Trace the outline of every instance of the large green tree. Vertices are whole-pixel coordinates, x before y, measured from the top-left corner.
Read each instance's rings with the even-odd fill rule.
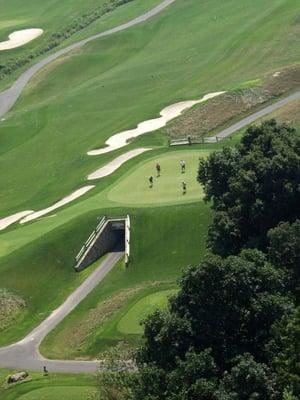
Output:
[[[237,254],[243,247],[258,247],[263,250],[267,244],[266,234],[268,230],[277,226],[279,222],[284,221],[294,222],[300,215],[300,141],[294,129],[277,124],[275,120],[270,120],[257,127],[250,127],[243,136],[240,144],[230,149],[225,148],[209,157],[200,161],[198,176],[198,180],[204,187],[207,201],[211,201],[214,212],[213,222],[209,231],[209,242],[213,251],[221,255]]]
[[[272,373],[266,364],[256,362],[252,356],[246,353],[241,356],[237,357],[230,372],[224,373],[223,378],[220,383],[220,389],[218,392],[217,398],[221,400],[223,399],[238,400],[270,400],[278,398],[278,394],[276,388],[276,383]]]
[[[300,307],[297,307],[292,314],[284,315],[273,327],[272,338],[268,346],[270,364],[276,372],[277,380],[280,386],[285,387],[290,390],[290,392],[300,397]]]
[[[275,266],[283,268],[287,270],[289,274],[289,284],[290,288],[296,296],[299,302],[300,296],[300,220],[296,220],[293,224],[287,223],[281,223],[275,228],[269,231],[268,236],[269,242],[269,254],[270,260]]]
[[[267,262],[264,254],[254,250],[246,250],[239,256],[231,256],[226,259],[216,256],[211,256],[198,267],[190,267],[179,281],[180,288],[179,292],[171,301],[169,312],[156,312],[145,321],[145,343],[139,354],[139,360],[141,364],[146,363],[154,364],[167,370],[172,370],[176,364],[177,358],[182,359],[191,348],[201,351],[210,348],[214,359],[221,371],[227,367],[233,358],[244,352],[248,352],[256,356],[260,360],[264,360],[264,348],[269,339],[271,325],[289,309],[291,303],[285,295],[285,276],[282,271],[274,268]]]

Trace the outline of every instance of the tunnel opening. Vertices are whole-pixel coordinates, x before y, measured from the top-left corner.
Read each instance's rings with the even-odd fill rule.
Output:
[[[88,267],[104,255],[111,252],[124,252],[126,267],[129,263],[130,241],[130,218],[128,215],[125,217],[103,217],[100,222],[84,244],[75,258],[75,270],[80,271]]]

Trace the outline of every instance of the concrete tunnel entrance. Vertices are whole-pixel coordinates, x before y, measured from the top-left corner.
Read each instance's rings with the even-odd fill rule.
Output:
[[[105,254],[111,252],[116,251],[120,252],[124,251],[126,267],[129,263],[130,243],[130,218],[128,214],[126,217],[103,217],[100,222],[85,243],[75,258],[76,263],[75,268],[76,271],[81,271],[96,261]]]

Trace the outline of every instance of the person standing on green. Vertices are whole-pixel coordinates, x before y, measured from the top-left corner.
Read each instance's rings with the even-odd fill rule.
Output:
[[[153,188],[153,176],[150,176],[149,179],[149,187],[152,188]]]
[[[161,167],[159,163],[156,164],[157,177],[160,177],[161,169]]]
[[[185,173],[186,164],[185,160],[180,160],[181,173]]]
[[[182,184],[183,195],[185,195],[187,191],[187,185],[185,181],[183,181]]]

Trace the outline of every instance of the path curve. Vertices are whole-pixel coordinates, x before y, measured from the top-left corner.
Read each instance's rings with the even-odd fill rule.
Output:
[[[39,352],[39,348],[40,344],[45,337],[98,285],[111,270],[118,261],[124,256],[124,252],[113,252],[108,255],[97,268],[66,300],[64,303],[51,313],[51,315],[47,318],[37,327],[23,339],[11,345],[0,348],[0,367],[5,368],[20,369],[36,371],[43,371],[43,366],[47,366],[49,372],[57,372],[80,373],[95,372],[99,366],[99,361],[77,361],[49,360],[44,358]]]
[[[177,0],[163,0],[158,6],[138,17],[126,23],[120,25],[116,27],[97,34],[72,44],[58,51],[35,64],[23,73],[19,77],[10,88],[0,93],[0,119],[10,110],[17,100],[26,84],[39,70],[59,57],[68,53],[73,50],[77,49],[94,40],[103,37],[108,36],[127,29],[144,22],[157,15],[163,11],[167,7]]]

